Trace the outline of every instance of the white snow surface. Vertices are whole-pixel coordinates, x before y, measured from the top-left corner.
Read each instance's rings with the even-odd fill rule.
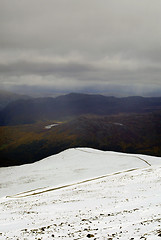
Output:
[[[4,168],[0,168],[0,197],[8,195],[12,195],[17,193],[31,190],[39,188],[49,187],[53,186],[54,187],[62,186],[63,185],[77,182],[88,179],[93,178],[112,173],[135,168],[143,168],[149,165],[144,161],[148,160],[149,164],[153,165],[161,163],[161,158],[139,155],[118,153],[114,152],[102,151],[89,148],[77,148],[75,149],[69,149],[62,152],[56,155],[51,156],[39,161],[32,164]]]
[[[140,239],[155,240],[160,239],[161,229],[161,158],[142,155],[127,154],[111,152],[107,152],[86,148],[76,148],[67,150],[59,154],[44,159],[33,164],[13,167],[0,168],[1,193],[0,204],[0,239],[24,239],[28,240],[35,239],[83,239],[81,240],[89,239],[112,240],[116,239],[127,240],[135,240]]]

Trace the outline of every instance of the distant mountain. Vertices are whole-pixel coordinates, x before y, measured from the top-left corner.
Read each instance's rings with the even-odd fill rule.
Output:
[[[74,93],[65,95],[54,98],[41,98],[22,100],[18,100],[7,105],[7,107],[0,112],[0,125],[10,125],[23,124],[34,123],[38,121],[55,120],[61,120],[68,119],[71,117],[75,117],[86,114],[103,115],[108,115],[122,113],[137,113],[152,112],[157,110],[161,110],[161,98],[128,97],[124,98],[108,97],[100,95],[95,95],[79,94]]]
[[[72,120],[63,123],[41,122],[35,124],[0,127],[0,135],[3,136],[0,140],[0,166],[20,165],[25,163],[29,163],[37,161],[46,157],[60,152],[68,148],[81,147],[89,147],[107,151],[114,151],[128,153],[134,153],[161,156],[161,112],[156,113],[132,114],[121,114],[113,116],[82,116]]]
[[[7,104],[9,104],[11,102],[21,99],[29,99],[29,98],[28,96],[14,93],[2,90],[0,90],[0,110],[1,110],[7,106]]]

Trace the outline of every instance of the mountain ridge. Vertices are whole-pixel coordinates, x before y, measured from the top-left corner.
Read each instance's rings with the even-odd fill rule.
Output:
[[[136,113],[153,112],[161,109],[161,97],[152,98],[148,98],[136,96],[123,98],[109,97],[101,95],[94,95],[72,93],[65,95],[59,96],[55,98],[47,97],[49,98],[39,98],[24,100],[18,100],[11,103],[6,106],[0,113],[0,125],[3,126],[8,125],[27,124],[34,123],[38,121],[55,120],[62,120],[86,114],[101,115],[109,115],[123,113]]]
[[[19,94],[3,90],[0,90],[0,111],[4,108],[10,103],[19,99],[29,99],[30,97],[26,95],[22,94]]]

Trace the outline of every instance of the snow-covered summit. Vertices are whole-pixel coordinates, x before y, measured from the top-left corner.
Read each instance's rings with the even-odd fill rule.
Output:
[[[125,170],[148,167],[150,165],[161,164],[161,158],[153,157],[142,155],[128,154],[112,152],[102,151],[89,148],[76,148],[66,150],[56,155],[51,156],[39,161],[32,164],[28,164],[20,166],[9,167],[5,168],[0,168],[0,181],[1,185],[0,192],[0,197],[7,195],[11,195],[26,191],[35,190],[33,189],[48,187],[56,187],[67,184],[74,183],[85,180],[90,179],[104,175],[119,172]]]
[[[1,192],[1,196],[9,195],[0,199],[0,239],[5,240],[10,240],[25,239],[29,240],[38,239],[60,239],[71,240],[75,239],[85,240],[89,239],[114,240],[118,239],[123,240],[155,240],[160,239],[161,233],[161,216],[160,212],[161,202],[161,158],[141,155],[127,154],[111,152],[107,152],[86,148],[76,148],[67,150],[59,154],[47,158],[35,163],[21,166],[4,168],[0,168]]]

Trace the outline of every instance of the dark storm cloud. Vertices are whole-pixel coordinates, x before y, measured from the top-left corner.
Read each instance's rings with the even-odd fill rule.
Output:
[[[133,86],[134,89],[139,88],[148,87],[152,89],[161,89],[161,33],[160,29],[161,15],[161,0],[144,0],[140,1],[132,0],[89,0],[85,1],[79,0],[12,0],[0,0],[0,87],[7,88],[26,85],[31,85],[58,88],[62,90],[66,88],[94,88],[105,88],[112,84],[120,86]]]

